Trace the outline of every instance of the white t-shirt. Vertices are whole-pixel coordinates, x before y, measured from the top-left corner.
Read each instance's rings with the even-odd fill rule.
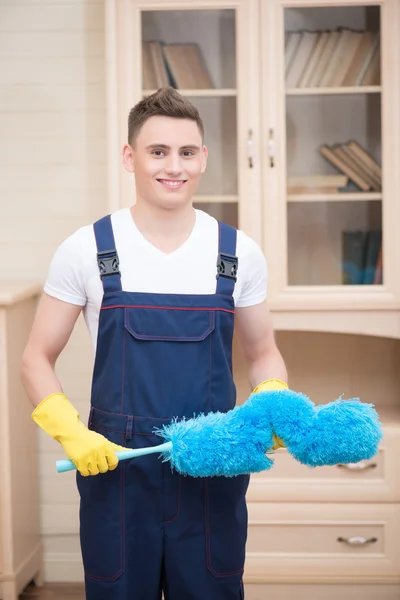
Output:
[[[179,294],[215,294],[217,281],[218,221],[206,213],[196,209],[196,222],[191,234],[184,244],[172,253],[166,254],[159,250],[147,240],[136,227],[128,207],[111,214],[111,218],[116,248],[119,256],[122,290],[132,292]],[[88,225],[77,230],[58,247],[52,260],[44,290],[47,294],[63,301],[84,307],[83,314],[95,348],[97,339],[98,321],[103,291],[97,263],[97,250],[93,225]],[[238,273],[234,291],[235,307],[246,307],[260,303],[265,300],[267,293],[267,268],[265,259],[259,246],[240,229],[237,234]]]

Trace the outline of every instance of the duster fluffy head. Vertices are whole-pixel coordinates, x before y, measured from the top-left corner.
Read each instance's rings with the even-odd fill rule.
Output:
[[[315,406],[305,395],[287,389],[259,392],[252,395],[246,403],[226,413],[212,413],[201,415],[189,420],[175,421],[155,432],[172,443],[172,450],[164,457],[180,473],[196,477],[217,476],[233,476],[270,469],[274,462],[266,454],[273,446],[273,432],[283,439],[289,452],[300,462],[311,467],[354,462],[371,458],[377,453],[382,434],[378,416],[372,404],[361,403],[358,399],[346,400],[339,399],[326,405]]]

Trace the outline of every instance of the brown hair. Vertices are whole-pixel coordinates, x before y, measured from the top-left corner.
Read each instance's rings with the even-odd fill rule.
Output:
[[[128,144],[133,144],[141,128],[148,119],[153,116],[166,116],[179,119],[189,119],[196,122],[203,139],[204,136],[204,125],[197,108],[185,97],[184,97],[172,87],[163,87],[151,95],[138,102],[130,111],[128,119]]]

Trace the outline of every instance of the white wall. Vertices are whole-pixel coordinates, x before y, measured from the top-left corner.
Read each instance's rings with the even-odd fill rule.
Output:
[[[106,133],[104,45],[104,9],[102,0],[0,0],[0,278],[15,278],[44,280],[51,257],[57,245],[69,234],[80,226],[91,222],[107,211]],[[40,438],[41,511],[46,563],[46,580],[78,580],[82,578],[78,531],[78,498],[73,474],[56,475],[55,460],[62,457],[58,444],[43,434]],[[88,336],[81,321],[59,363],[58,372],[66,392],[86,420],[88,409],[92,360]]]

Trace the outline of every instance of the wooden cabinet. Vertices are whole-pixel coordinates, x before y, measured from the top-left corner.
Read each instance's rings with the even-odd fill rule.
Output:
[[[108,2],[106,18],[108,82],[110,210],[134,202],[133,181],[120,164],[120,147],[126,141],[128,113],[133,104],[162,84],[172,84],[197,105],[204,119],[210,161],[194,203],[212,214],[245,230],[262,246],[269,264],[269,302],[279,329],[320,330],[400,336],[400,283],[397,266],[400,260],[400,239],[396,231],[400,218],[400,123],[398,107],[400,103],[399,40],[400,4],[398,0],[307,0],[204,0],[195,5],[188,0],[123,0]]]
[[[262,29],[269,32],[262,39],[261,57],[272,53],[271,46],[277,51],[274,65],[264,63],[264,82],[270,85],[270,100],[264,93],[263,112],[269,123],[262,126],[263,138],[267,137],[267,126],[275,143],[274,166],[264,171],[263,201],[266,216],[273,215],[273,227],[264,229],[264,248],[271,259],[271,304],[278,309],[348,309],[360,311],[396,308],[399,304],[399,288],[395,265],[399,255],[396,221],[400,207],[398,200],[398,172],[399,150],[398,135],[399,75],[395,64],[398,60],[399,1],[384,2],[291,2],[277,1],[262,3]],[[334,168],[332,161],[346,170]]]
[[[0,480],[0,600],[17,600],[19,592],[32,580],[41,581],[43,568],[39,515],[39,487],[37,431],[30,418],[31,410],[30,405],[20,382],[19,372],[21,355],[32,324],[39,287],[31,284],[21,285],[16,282],[0,282]]]
[[[280,347],[288,364],[291,386],[325,403],[342,395],[376,403],[384,424],[385,437],[378,456],[368,462],[311,471],[294,462],[284,450],[277,453],[274,470],[253,477],[249,490],[249,540],[246,573],[246,599],[261,600],[273,593],[275,600],[295,598],[392,599],[400,596],[399,547],[400,478],[395,462],[400,450],[400,383],[397,362],[400,357],[400,238],[398,231],[400,217],[400,0],[198,0],[111,0],[106,3],[106,28],[110,211],[135,202],[133,181],[120,164],[120,149],[126,139],[128,110],[139,100],[164,84],[174,85],[199,108],[204,121],[210,160],[194,205],[246,231],[260,244],[267,258],[269,272],[268,297]],[[249,392],[240,356],[235,373],[241,402]],[[337,542],[339,538],[356,538],[360,543]]]
[[[400,340],[330,333],[277,331],[277,341],[286,359],[292,388],[305,392],[316,402],[326,403],[337,398],[342,392],[346,398],[358,396],[365,401],[374,403],[382,420],[384,437],[377,455],[360,463],[310,469],[296,462],[284,448],[274,454],[274,467],[269,471],[252,475],[247,497],[249,509],[249,531],[245,576],[247,596],[252,600],[263,600],[272,593],[279,600],[293,597],[356,600],[394,599],[400,597],[400,521],[400,478],[397,460],[400,451],[399,364]],[[236,355],[238,389],[240,398],[245,400],[245,371],[240,356]]]

